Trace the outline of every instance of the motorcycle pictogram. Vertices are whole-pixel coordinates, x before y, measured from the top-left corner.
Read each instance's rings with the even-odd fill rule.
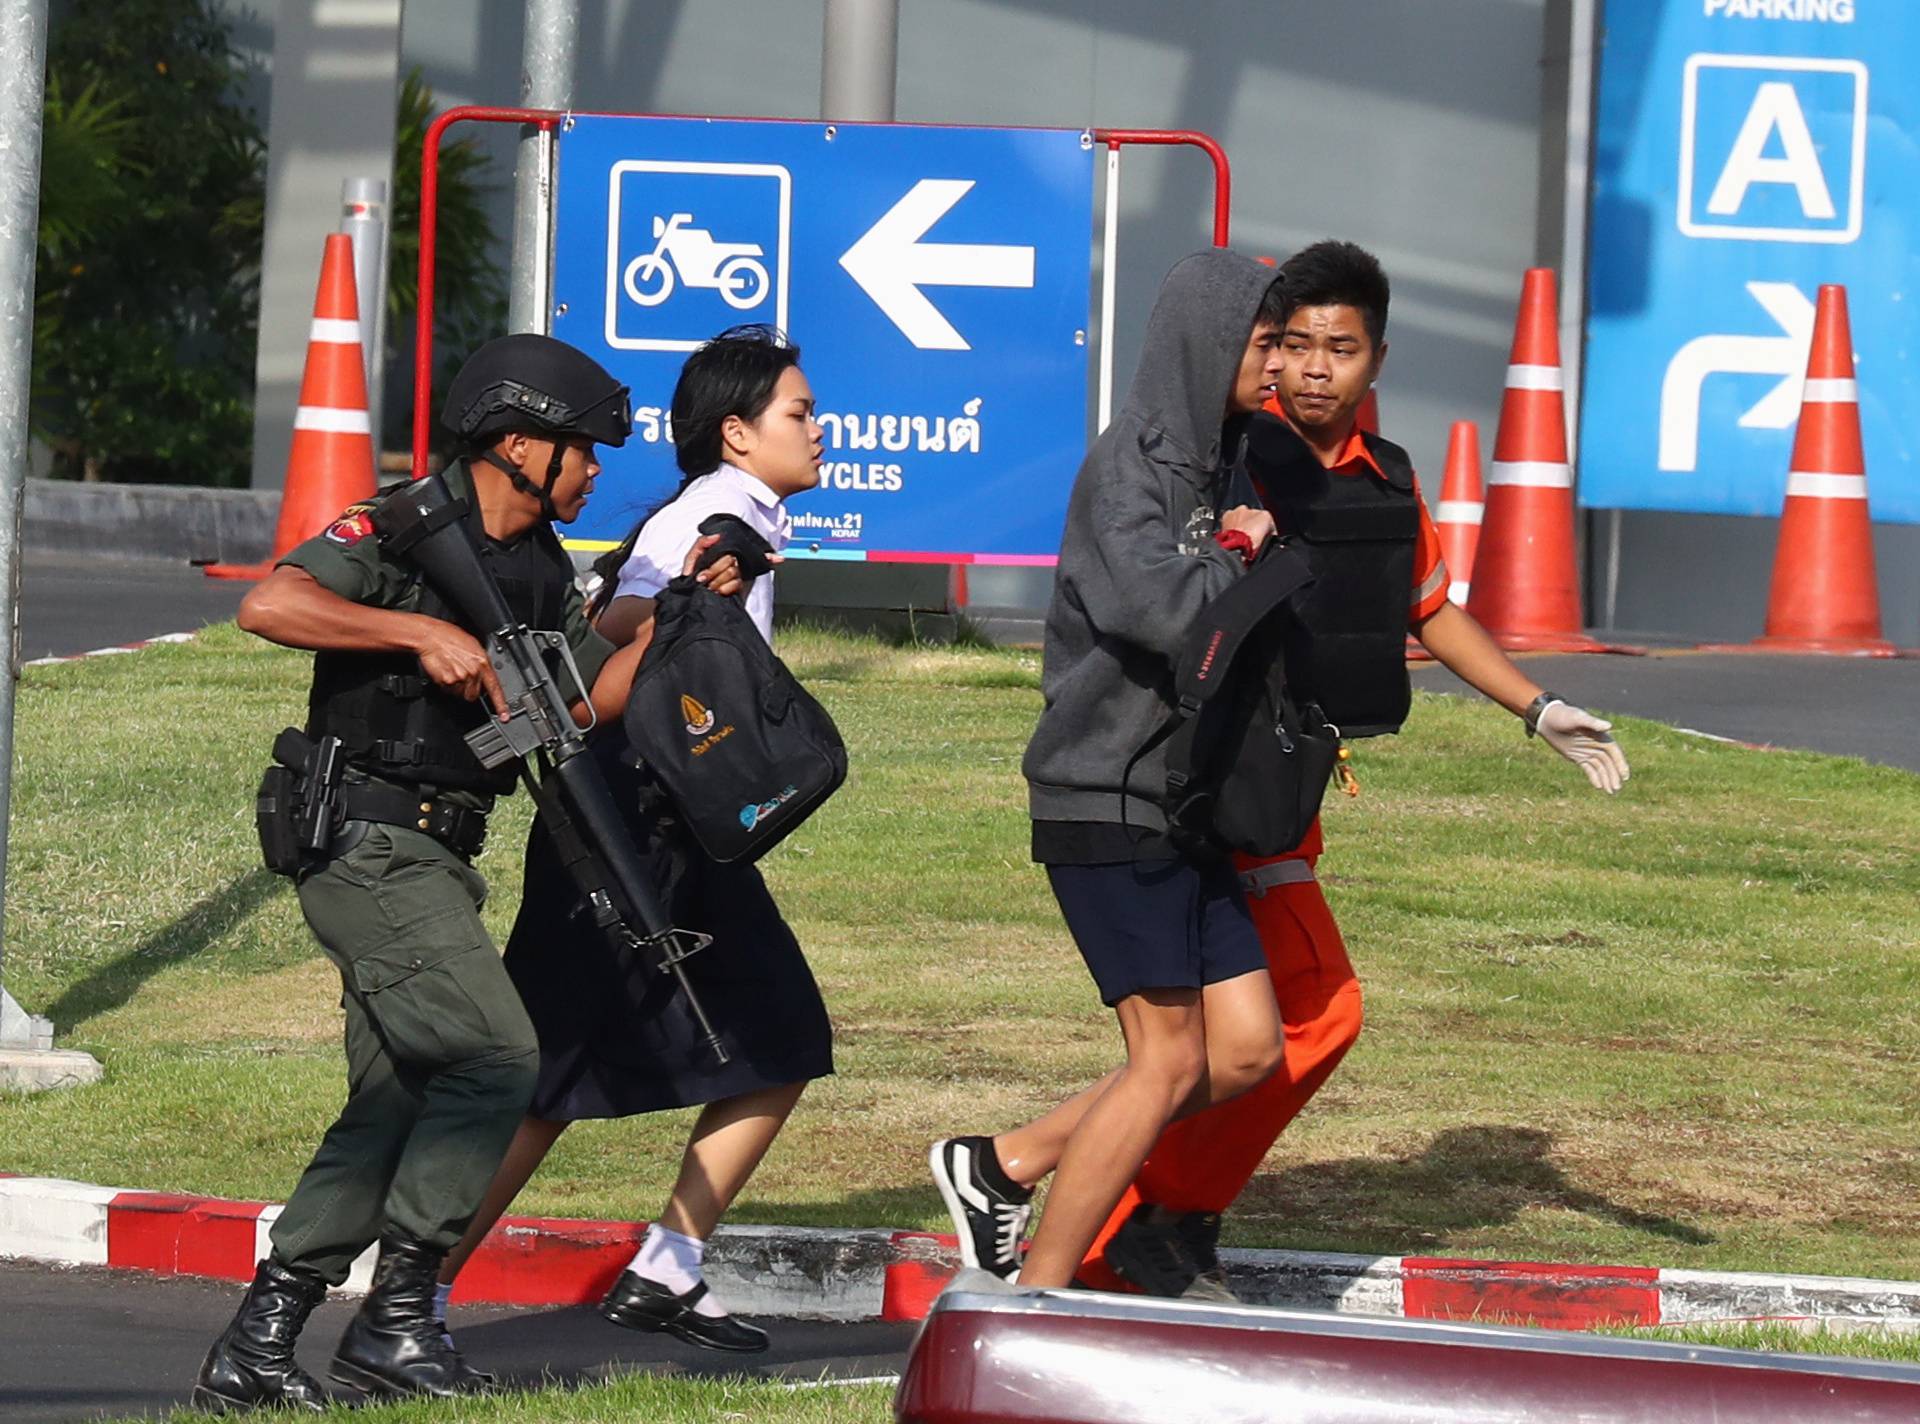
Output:
[[[725,302],[738,310],[748,310],[762,303],[770,286],[767,268],[755,258],[765,255],[762,245],[749,243],[733,244],[716,242],[709,230],[691,227],[692,213],[674,213],[670,219],[652,218],[655,249],[632,260],[623,272],[622,285],[628,296],[640,306],[653,307],[665,302],[675,288],[676,276],[690,288],[715,289]]]

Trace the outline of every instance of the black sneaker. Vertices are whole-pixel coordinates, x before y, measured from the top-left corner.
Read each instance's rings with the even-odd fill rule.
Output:
[[[1220,1213],[1189,1212],[1179,1215],[1174,1225],[1175,1230],[1185,1244],[1197,1270],[1194,1282],[1183,1293],[1184,1298],[1239,1304],[1239,1299],[1230,1288],[1226,1272],[1217,1252],[1222,1220]]]
[[[1106,1260],[1115,1272],[1150,1296],[1225,1303],[1238,1303],[1228,1286],[1216,1251],[1221,1218],[1215,1213],[1172,1213],[1141,1202],[1106,1246]]]
[[[1031,1189],[1010,1193],[991,1182],[981,1163],[992,1160],[993,1146],[989,1137],[973,1136],[940,1140],[929,1150],[929,1167],[954,1224],[964,1265],[985,1270],[1003,1279],[1011,1279],[1018,1271],[1020,1245],[1031,1215]],[[993,1177],[1005,1177],[993,1161]]]

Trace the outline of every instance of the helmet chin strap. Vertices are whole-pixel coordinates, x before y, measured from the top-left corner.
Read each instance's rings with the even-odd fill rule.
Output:
[[[517,490],[536,499],[540,507],[543,520],[550,524],[558,521],[557,511],[552,501],[551,492],[560,474],[566,451],[565,443],[555,439],[546,473],[544,486],[536,485],[523,471],[506,460],[492,447],[477,452],[477,457],[504,473]]]

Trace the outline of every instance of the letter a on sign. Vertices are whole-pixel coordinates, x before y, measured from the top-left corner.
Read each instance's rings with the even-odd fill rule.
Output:
[[[1809,127],[1793,85],[1783,81],[1761,83],[1708,203],[1708,212],[1729,218],[1739,212],[1751,184],[1789,184],[1796,190],[1803,216],[1810,220],[1832,220],[1837,214]],[[1766,156],[1776,133],[1783,151],[1779,157]]]
[[[1686,237],[1804,243],[1850,243],[1860,236],[1864,207],[1868,74],[1865,64],[1851,60],[1702,53],[1690,56],[1684,66],[1679,141],[1678,228]]]

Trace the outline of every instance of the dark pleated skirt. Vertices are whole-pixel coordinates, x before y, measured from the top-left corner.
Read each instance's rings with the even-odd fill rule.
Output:
[[[723,1067],[706,1043],[676,981],[630,953],[614,951],[582,910],[579,897],[542,824],[536,821],[528,843],[523,902],[505,950],[505,963],[539,1035],[540,1071],[531,1114],[554,1121],[617,1117],[714,1101],[767,1087],[804,1082],[832,1073],[832,1031],[822,998],[804,955],[755,867],[718,865],[693,848],[681,851],[669,903],[674,924],[713,935],[713,942],[686,962],[686,972],[732,1060]],[[638,805],[637,778],[621,764],[618,730],[596,741],[595,753],[623,808]],[[648,853],[657,882],[668,881],[669,857],[655,837]],[[647,829],[635,819],[636,840],[650,846]]]

